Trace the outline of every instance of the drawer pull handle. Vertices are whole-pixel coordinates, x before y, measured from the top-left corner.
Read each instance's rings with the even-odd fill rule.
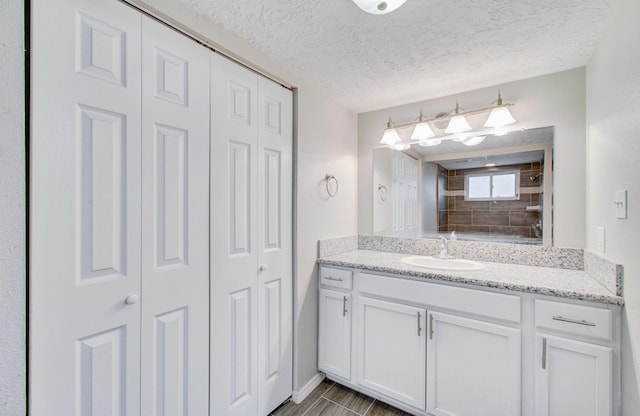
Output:
[[[421,314],[418,310],[417,315],[417,334],[419,338],[421,335],[422,328],[421,327]]]
[[[343,317],[346,316],[347,312],[347,296],[343,296]]]
[[[560,316],[553,316],[552,319],[558,321],[572,323],[582,325],[595,327],[596,325],[595,323],[586,321],[584,320],[578,320],[567,318]]]
[[[327,280],[329,280],[341,282],[343,281],[343,278],[338,277],[338,278],[331,276],[325,276],[324,278]]]
[[[547,340],[548,339],[544,338],[542,340],[542,369],[544,370],[546,369],[547,353]]]

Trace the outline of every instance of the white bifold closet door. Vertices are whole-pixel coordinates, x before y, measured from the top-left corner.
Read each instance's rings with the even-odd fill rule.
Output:
[[[142,415],[169,416],[206,415],[208,411],[209,299],[209,90],[209,71],[208,50],[156,21],[143,16],[142,25],[142,231],[142,336],[141,341]]]
[[[32,1],[32,57],[30,171],[30,313],[29,409],[32,416],[67,415],[206,415],[208,401],[208,58],[202,58],[200,48],[145,17],[117,1],[91,0]]]
[[[211,63],[211,415],[247,416],[267,414],[291,395],[292,387],[292,172],[291,164],[292,144],[292,92],[212,53]]]

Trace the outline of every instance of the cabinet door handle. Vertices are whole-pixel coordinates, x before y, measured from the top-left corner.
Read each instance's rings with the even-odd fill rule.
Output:
[[[430,314],[429,321],[429,339],[433,339],[433,316],[434,315]]]
[[[542,342],[542,369],[544,370],[546,369],[547,353],[547,339],[543,337]]]
[[[582,325],[595,327],[596,325],[595,323],[584,320],[577,320],[569,318],[566,318],[562,316],[553,316],[552,319],[558,321],[566,322],[571,323]]]
[[[338,278],[331,276],[325,276],[324,278],[327,280],[329,280],[341,282],[343,281],[343,278],[338,277]]]
[[[419,310],[417,313],[417,333],[419,338],[421,335],[422,328],[421,327],[421,314]]]
[[[343,296],[343,317],[346,316],[347,312],[347,296]]]

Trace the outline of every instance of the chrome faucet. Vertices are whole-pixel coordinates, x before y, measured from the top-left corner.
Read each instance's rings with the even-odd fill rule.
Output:
[[[438,256],[436,256],[437,258],[442,259],[454,259],[454,256],[450,255],[448,251],[448,243],[447,239],[443,236],[440,236],[441,243],[440,246],[440,252]]]

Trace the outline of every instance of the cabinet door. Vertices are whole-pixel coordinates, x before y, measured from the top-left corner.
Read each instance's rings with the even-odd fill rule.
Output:
[[[425,410],[425,319],[426,311],[420,308],[363,297],[358,297],[358,349],[359,353],[358,380],[359,384],[418,409]]]
[[[348,380],[351,378],[351,333],[352,329],[351,294],[324,289],[320,289],[319,311],[319,369],[326,372],[342,377]]]
[[[569,415],[592,416],[608,416],[612,414],[612,349],[610,348],[553,336],[537,335],[536,380],[536,416],[562,416]]]
[[[521,370],[520,330],[437,312],[429,312],[429,339],[427,343],[427,383],[428,389],[427,411],[435,415],[458,416],[472,415],[477,416],[512,416],[520,414],[520,384]]]

